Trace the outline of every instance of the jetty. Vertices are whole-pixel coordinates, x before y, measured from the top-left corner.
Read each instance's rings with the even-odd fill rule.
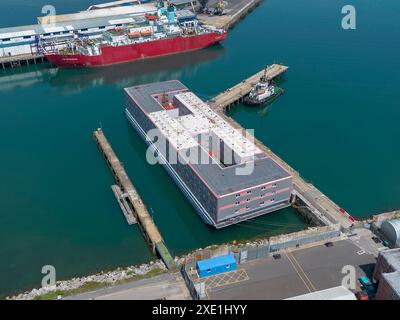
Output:
[[[260,81],[260,79],[264,74],[268,79],[275,80],[282,76],[288,69],[288,67],[280,64],[273,64],[260,71],[232,87],[226,90],[218,95],[214,98],[209,101],[210,106],[215,110],[220,112],[230,108],[230,106],[237,103],[241,103],[243,101],[244,97],[248,95],[255,84]]]
[[[121,208],[129,224],[137,223],[141,230],[146,240],[151,247],[154,253],[157,252],[160,256],[169,270],[175,270],[176,266],[174,260],[168,250],[158,229],[148,211],[139,194],[127,174],[122,164],[117,157],[101,129],[96,129],[93,134],[93,137],[109,168],[117,183],[112,189],[118,200]]]
[[[307,182],[301,177],[299,173],[273,152],[260,141],[254,137],[254,141],[257,146],[292,175],[293,179],[293,184],[294,190],[292,196],[293,204],[298,197],[307,206],[309,210],[321,224],[333,226],[339,223],[343,232],[347,232],[351,229],[355,222],[354,218],[341,208],[312,184]],[[226,110],[235,103],[240,103],[250,91],[253,85],[257,83],[264,73],[263,69],[245,80],[226,90],[209,101],[209,105],[223,117],[227,121],[244,134],[245,130],[236,122],[231,118],[225,114]],[[274,64],[266,68],[266,76],[272,80],[282,76],[288,69],[288,67],[280,64]]]

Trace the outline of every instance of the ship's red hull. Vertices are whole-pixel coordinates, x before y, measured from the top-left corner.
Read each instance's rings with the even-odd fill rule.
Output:
[[[225,33],[209,33],[200,35],[175,37],[176,38],[168,38],[146,42],[120,46],[104,46],[101,50],[101,55],[95,56],[75,55],[45,54],[48,61],[60,67],[92,67],[109,65],[142,59],[166,55],[197,50],[213,45],[225,39],[227,34]]]

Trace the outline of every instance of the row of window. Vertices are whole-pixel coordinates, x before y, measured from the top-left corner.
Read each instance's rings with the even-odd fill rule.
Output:
[[[261,207],[265,205],[265,201],[261,201],[259,204],[260,208]],[[248,210],[252,207],[250,206],[246,206],[245,209]],[[235,209],[235,213],[237,213],[242,209]],[[268,202],[270,203],[274,201],[276,199],[272,199]]]
[[[45,33],[41,36],[48,37],[52,35],[55,36],[55,35],[70,34],[71,31],[59,31],[61,32]],[[12,41],[11,40],[11,38],[3,38],[5,39],[0,39],[1,40],[4,42]],[[34,37],[35,36],[23,36],[23,39],[30,39]],[[88,30],[88,28],[84,28],[79,30],[81,32],[87,32]],[[99,26],[98,29],[101,30],[106,28],[106,26]],[[123,25],[121,24],[117,24],[116,27],[120,27]]]
[[[82,28],[84,29],[80,29],[79,31],[83,32],[87,32],[88,30],[88,28]],[[101,30],[105,29],[107,27],[105,26],[99,26],[98,29]],[[123,25],[121,24],[118,24],[114,26],[118,27],[120,27]]]
[[[4,39],[0,39],[1,40],[3,41],[1,42],[6,42],[11,41],[11,38],[2,38]],[[24,36],[21,38],[26,39],[30,39],[34,37],[32,36]],[[12,39],[15,40],[15,39],[16,38]]]
[[[20,38],[25,39],[34,39],[35,36],[31,35],[32,36],[25,36],[17,38],[12,38],[14,39],[9,38],[5,38],[1,39],[4,44],[4,42],[8,42],[12,40],[16,40]],[[70,34],[70,31],[61,31],[63,32],[46,33],[45,33],[41,36],[47,37],[53,35],[59,35],[66,34]]]
[[[246,201],[246,202],[250,202],[251,200],[251,198],[247,198]],[[240,201],[236,201],[235,204],[238,205],[240,204]],[[271,194],[274,195],[277,193],[274,191],[272,191]],[[261,198],[265,196],[265,194],[261,194],[260,196]]]
[[[246,193],[247,195],[248,193],[248,195],[252,193],[252,190],[248,190]],[[266,186],[263,186],[259,189],[263,190],[266,190]],[[235,197],[238,198],[242,195],[240,194],[236,194]],[[276,184],[271,185],[274,187],[276,187]]]
[[[60,35],[67,34],[71,34],[70,31],[59,31],[61,32],[46,33],[42,35],[42,36],[46,37]]]

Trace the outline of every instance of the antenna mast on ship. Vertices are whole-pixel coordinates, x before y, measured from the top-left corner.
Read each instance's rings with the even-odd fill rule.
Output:
[[[267,75],[267,71],[268,67],[267,65],[264,69],[264,73],[263,74],[260,78],[260,82],[267,83],[270,79]]]
[[[164,105],[168,104],[169,101],[167,96],[164,90],[162,97],[161,98],[161,102],[162,106],[166,106]]]
[[[261,82],[267,82],[268,80],[267,76],[267,72],[268,66],[264,68],[264,72],[260,79]]]

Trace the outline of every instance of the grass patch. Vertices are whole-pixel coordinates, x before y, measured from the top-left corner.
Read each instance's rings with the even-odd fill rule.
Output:
[[[138,280],[149,278],[162,274],[167,272],[167,270],[159,268],[154,268],[147,273],[142,275],[138,275],[136,274],[132,271],[127,272],[128,275],[132,275],[131,277],[124,279],[116,281],[115,285],[123,284],[126,283]]]
[[[220,245],[214,244],[212,245],[210,245],[207,249],[213,250],[217,249]]]
[[[104,288],[110,285],[109,283],[98,282],[94,281],[90,281],[77,288],[69,290],[58,290],[49,292],[35,297],[35,300],[53,300],[58,298],[58,296],[62,296],[63,297],[81,293],[86,292],[97,290],[103,288]]]
[[[57,290],[55,291],[49,292],[35,297],[34,300],[56,300],[59,295],[64,296],[66,291],[61,290]]]

